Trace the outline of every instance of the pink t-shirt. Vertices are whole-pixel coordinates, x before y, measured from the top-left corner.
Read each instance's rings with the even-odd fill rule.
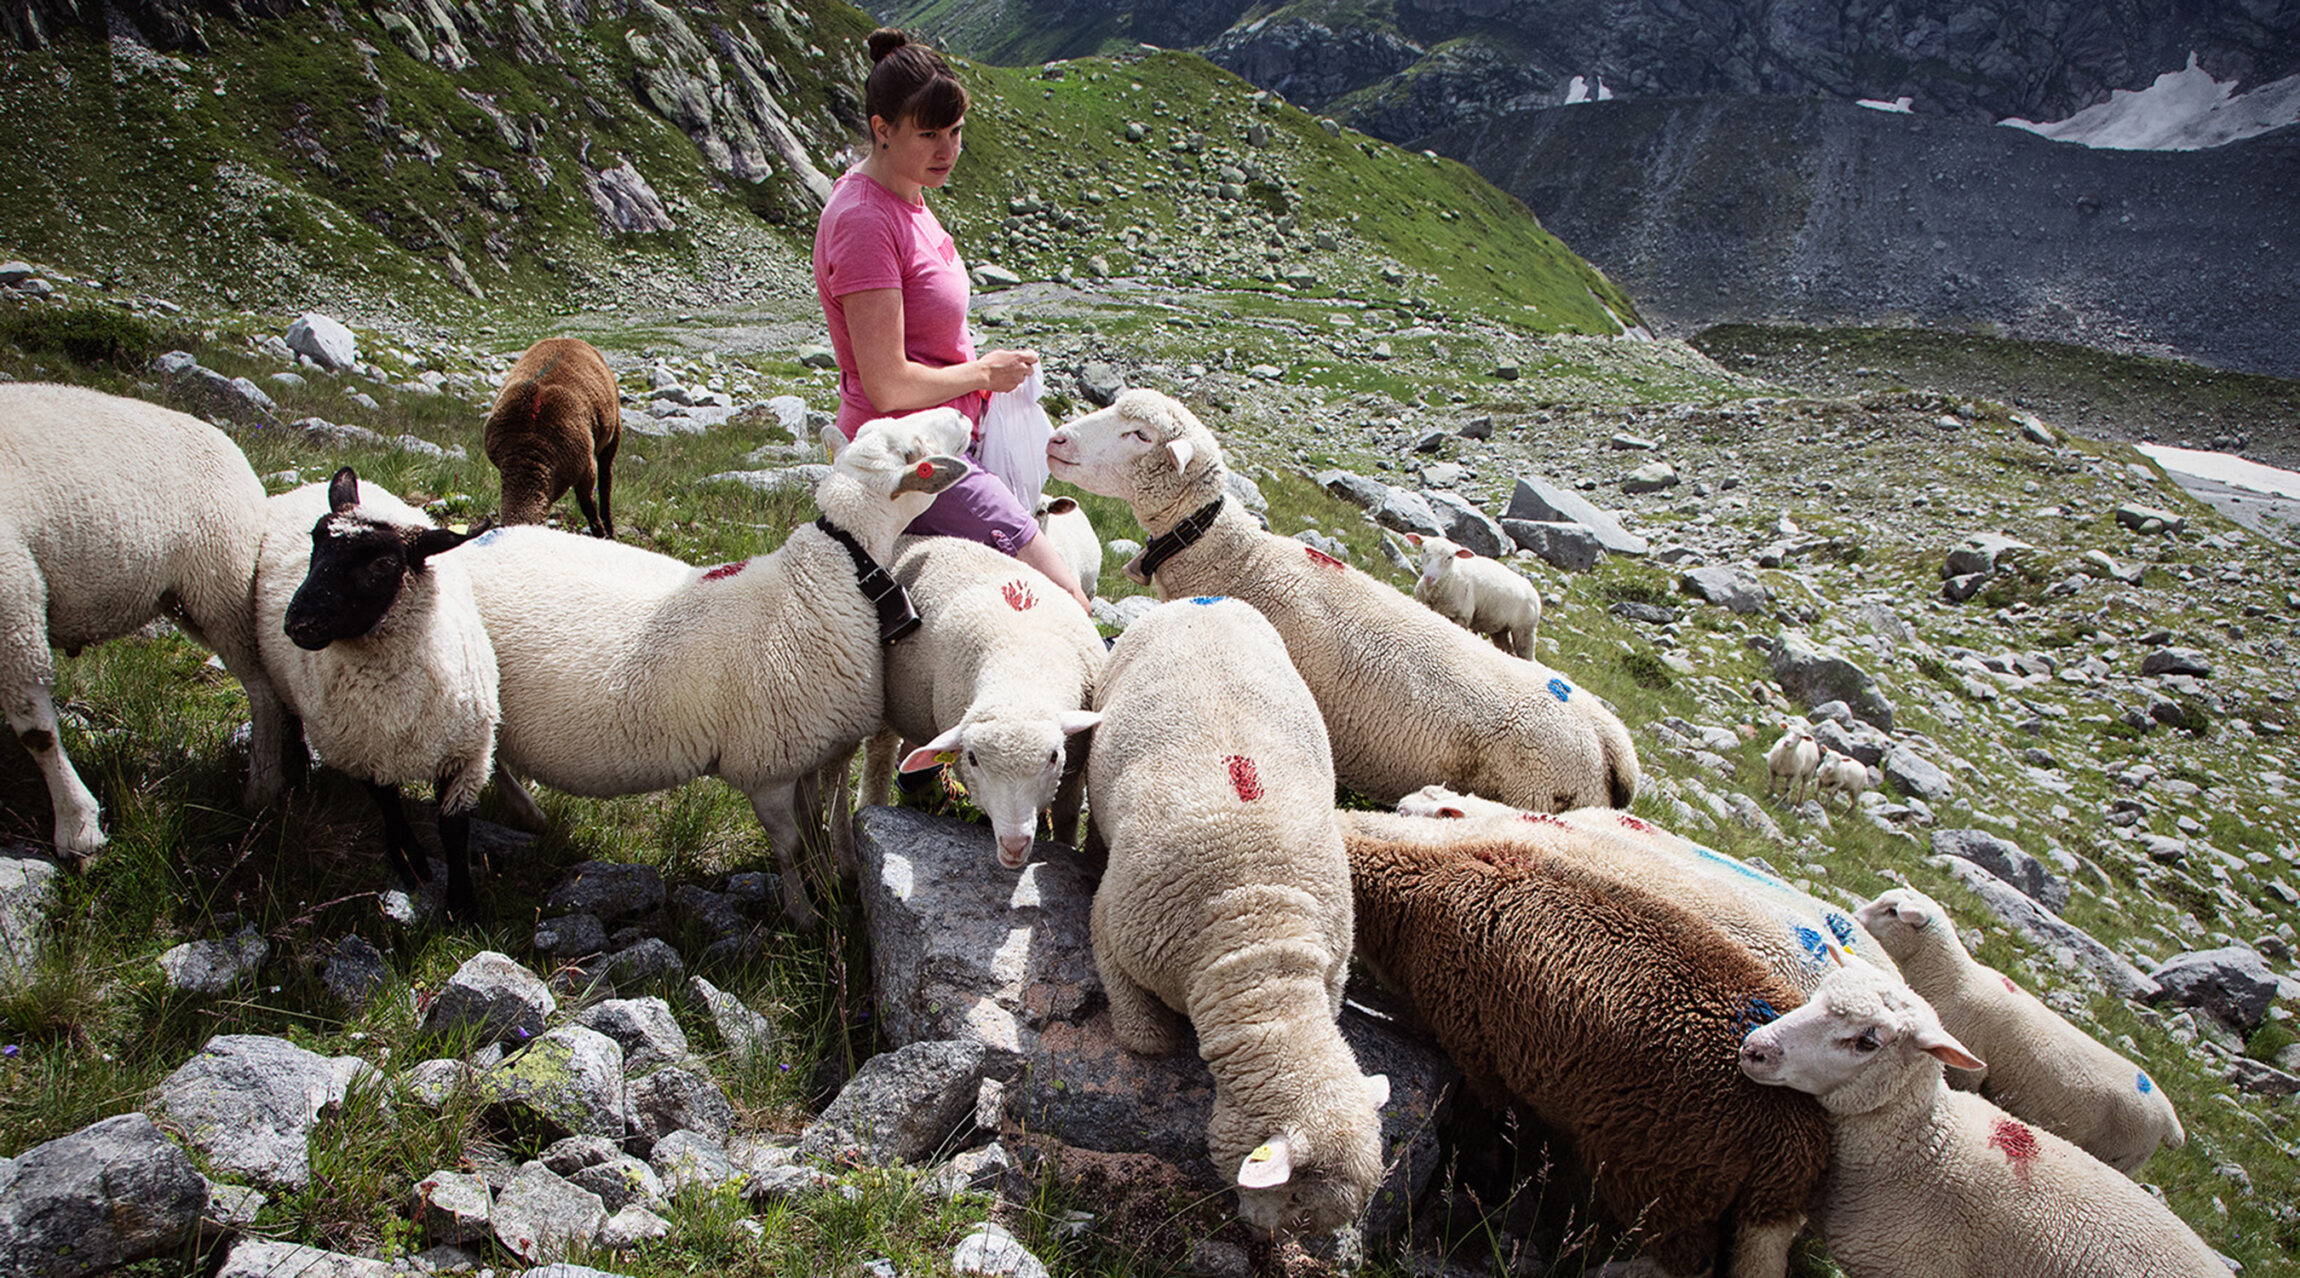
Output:
[[[813,253],[814,278],[841,375],[837,427],[851,439],[865,422],[882,416],[863,395],[846,326],[843,297],[857,291],[891,288],[902,289],[905,353],[913,363],[943,368],[974,359],[975,350],[967,330],[968,280],[953,240],[924,203],[910,204],[858,170],[851,170],[839,178],[819,220]],[[979,392],[969,392],[948,403],[979,422],[984,404]]]

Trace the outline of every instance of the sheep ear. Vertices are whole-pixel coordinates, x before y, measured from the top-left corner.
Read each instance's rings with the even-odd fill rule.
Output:
[[[491,518],[463,533],[452,529],[427,529],[417,534],[410,542],[407,554],[409,569],[422,572],[429,557],[452,550],[489,532],[495,525]]]
[[[1418,548],[1422,543],[1422,536],[1417,533],[1408,532],[1405,536],[1405,540],[1411,545]]]
[[[1075,499],[1064,497],[1049,498],[1043,512],[1052,515],[1062,515],[1078,508],[1078,504]]]
[[[961,729],[955,726],[912,751],[902,761],[897,770],[905,773],[923,771],[933,768],[938,764],[953,761],[962,739]]]
[[[1466,813],[1461,807],[1448,805],[1437,808],[1433,815],[1438,818],[1447,819],[1466,819]]]
[[[1475,557],[1475,552],[1465,548],[1456,551],[1454,557],[1458,559],[1469,559]]]
[[[340,515],[349,513],[358,506],[358,478],[352,466],[344,466],[337,471],[331,479],[329,489],[329,501],[332,512]]]
[[[1291,1177],[1291,1153],[1289,1139],[1279,1134],[1246,1155],[1242,1160],[1237,1173],[1237,1183],[1241,1188],[1262,1189],[1275,1187],[1286,1183]]]
[[[1194,456],[1194,448],[1188,439],[1176,439],[1168,443],[1166,447],[1173,460],[1174,470],[1178,474],[1184,471]]]
[[[819,430],[819,439],[834,464],[839,454],[847,445],[849,441],[835,426],[826,424]]]
[[[1936,1025],[1919,1030],[1915,1038],[1915,1045],[1945,1064],[1968,1070],[1981,1070],[1986,1068],[1986,1063],[1974,1055],[1944,1029]]]
[[[1382,1074],[1367,1075],[1364,1080],[1369,1098],[1376,1109],[1387,1105],[1391,1096],[1391,1085],[1386,1075]]]
[[[1103,719],[1102,713],[1081,710],[1062,711],[1058,717],[1058,722],[1065,735],[1072,735],[1096,727]]]

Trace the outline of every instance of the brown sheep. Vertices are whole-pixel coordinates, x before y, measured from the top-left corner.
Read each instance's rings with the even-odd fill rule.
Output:
[[[1445,848],[1344,829],[1353,878],[1357,953],[1408,1001],[1481,1099],[1498,1110],[1514,1102],[1572,1142],[1606,1206],[1620,1221],[1643,1223],[1646,1257],[1674,1274],[1692,1274],[1714,1265],[1721,1278],[1782,1278],[1791,1245],[1828,1167],[1830,1134],[1822,1108],[1743,1077],[1737,1053],[1750,1027],[1802,1002],[1797,992],[1706,920],[1662,896],[1549,853],[1501,840],[1467,840]]]
[[[614,539],[611,505],[612,463],[620,441],[620,402],[616,379],[600,352],[588,343],[574,338],[547,338],[532,345],[510,369],[486,421],[483,449],[502,477],[502,524],[542,524],[552,504],[571,488],[594,536]]]

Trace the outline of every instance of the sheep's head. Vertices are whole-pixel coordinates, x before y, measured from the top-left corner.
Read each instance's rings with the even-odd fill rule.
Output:
[[[1420,580],[1434,584],[1450,573],[1457,560],[1476,558],[1475,552],[1451,540],[1437,536],[1409,533],[1406,539],[1414,549]]]
[[[1094,493],[1122,498],[1133,506],[1138,519],[1165,514],[1176,520],[1222,492],[1223,463],[1219,445],[1212,433],[1180,402],[1153,390],[1130,390],[1109,406],[1054,430],[1046,453],[1052,475]]]
[[[348,465],[332,476],[328,496],[331,510],[314,524],[308,573],[290,600],[285,616],[284,633],[301,648],[318,651],[339,640],[357,639],[375,632],[390,612],[409,577],[425,572],[429,557],[455,548],[489,530],[486,522],[468,532],[401,524],[360,513],[357,475]]]
[[[965,477],[969,469],[963,457],[971,435],[970,422],[953,408],[937,408],[900,417],[882,418],[864,424],[850,443],[829,427],[824,430],[824,442],[833,454],[833,473],[818,486],[817,503],[832,521],[867,541],[890,539],[931,504],[935,496]]]
[[[1063,775],[1067,738],[1098,725],[1102,716],[1095,711],[1065,711],[1053,719],[970,716],[912,752],[902,761],[903,772],[923,770],[942,762],[952,767],[973,801],[990,819],[1001,866],[1019,871],[1028,860],[1040,812],[1052,802]]]
[[[1748,1033],[1738,1060],[1743,1073],[1760,1084],[1787,1087],[1816,1096],[1831,1113],[1854,1114],[1875,1109],[1913,1083],[1939,1085],[1943,1064],[1978,1070],[1985,1065],[1944,1029],[1931,1005],[1893,977],[1864,963],[1840,962],[1803,1006]]]
[[[1913,889],[1895,887],[1855,911],[1855,918],[1895,960],[1904,959],[1924,947],[1950,947],[1962,954],[1963,946],[1941,906],[1931,898]]]
[[[1304,1107],[1314,1117],[1288,1130],[1263,1133],[1253,1147],[1241,1150],[1226,1136],[1247,1130],[1243,1116],[1226,1108],[1219,1093],[1209,1128],[1209,1152],[1218,1167],[1233,1166],[1241,1220],[1259,1234],[1289,1233],[1324,1234],[1351,1223],[1362,1211],[1383,1174],[1380,1110],[1389,1100],[1389,1084],[1385,1075],[1360,1076],[1352,1070],[1337,1080],[1339,1088],[1357,1093]]]

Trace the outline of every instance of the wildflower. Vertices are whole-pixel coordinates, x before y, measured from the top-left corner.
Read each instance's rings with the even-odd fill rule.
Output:
[[[0,1047],[0,1057],[13,1058],[19,1054],[20,1048],[18,1044],[11,1043]]]

